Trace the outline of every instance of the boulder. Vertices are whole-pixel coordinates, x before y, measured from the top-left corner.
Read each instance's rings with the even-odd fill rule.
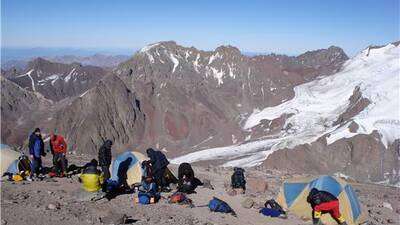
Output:
[[[249,198],[244,199],[241,203],[242,207],[245,208],[249,209],[253,207],[254,203],[253,199]]]

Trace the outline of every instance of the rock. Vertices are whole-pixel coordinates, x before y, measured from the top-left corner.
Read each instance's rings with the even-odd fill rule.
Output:
[[[125,224],[127,219],[128,219],[127,215],[125,214],[113,213],[109,213],[108,215],[101,218],[100,219],[101,223],[106,224],[112,225]]]
[[[212,185],[210,180],[208,179],[204,179],[203,182],[203,187],[206,188],[213,190],[214,190],[214,187]]]
[[[387,223],[392,224],[397,223],[392,219],[387,219]]]
[[[385,208],[387,208],[391,210],[392,212],[393,210],[393,208],[391,204],[387,202],[383,202],[382,206]]]
[[[48,211],[49,210],[55,210],[60,209],[60,205],[56,203],[55,204],[51,203],[47,206]]]
[[[246,198],[245,200],[241,202],[242,207],[245,208],[249,209],[253,207],[252,206],[254,205],[254,203],[253,199],[249,198]]]
[[[349,124],[348,128],[351,133],[356,133],[359,128],[359,125],[353,121],[352,121],[350,125]]]
[[[236,191],[233,189],[227,189],[226,191],[229,196],[235,196],[236,195]]]
[[[7,225],[8,223],[6,220],[2,219],[1,221],[1,225]]]
[[[253,178],[247,178],[247,182],[246,187],[249,192],[258,193],[265,193],[268,189],[268,184],[265,180]]]

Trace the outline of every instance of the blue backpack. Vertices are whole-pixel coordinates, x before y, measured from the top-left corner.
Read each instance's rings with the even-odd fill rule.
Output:
[[[143,205],[150,204],[150,197],[151,199],[150,195],[147,195],[149,194],[139,192],[138,195],[138,199],[139,203]]]
[[[264,207],[266,208],[262,208],[259,212],[265,216],[275,217],[279,217],[282,213],[278,210],[269,208]]]
[[[215,197],[213,197],[213,199],[209,202],[208,206],[210,210],[210,211],[215,212],[227,213],[231,213],[232,215],[236,216],[236,214],[230,206],[225,202]]]

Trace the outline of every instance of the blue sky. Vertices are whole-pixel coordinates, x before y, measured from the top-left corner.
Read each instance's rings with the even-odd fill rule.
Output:
[[[383,44],[399,40],[399,0],[393,0],[312,0],[236,1],[210,1],[206,0],[196,1],[122,1],[100,0],[37,0],[33,1],[21,0],[2,0],[1,14],[2,47],[65,47],[88,48],[118,48],[137,49],[147,44],[164,40],[174,40],[179,44],[209,50],[223,44],[229,44],[239,47],[242,51],[263,52],[273,52],[291,54],[298,54],[307,50],[326,48],[333,44],[342,47],[350,56],[371,44]]]

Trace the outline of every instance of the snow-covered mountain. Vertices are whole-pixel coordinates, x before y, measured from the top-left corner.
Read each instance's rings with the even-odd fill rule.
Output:
[[[259,140],[221,148],[213,148],[195,152],[173,159],[173,163],[190,162],[205,160],[219,160],[223,159],[227,161],[223,166],[252,166],[260,164],[265,161],[270,154],[280,149],[292,149],[299,145],[316,142],[320,138],[326,138],[327,146],[343,138],[350,138],[359,134],[371,134],[376,130],[380,142],[387,148],[400,139],[400,46],[392,44],[383,47],[366,49],[345,63],[340,71],[332,75],[319,78],[310,82],[294,87],[295,94],[293,98],[276,106],[265,108],[261,110],[255,109],[253,113],[246,118],[242,128],[250,131],[266,123],[266,130],[272,121],[287,114],[282,130],[276,135],[263,137]],[[357,104],[367,98],[366,104]],[[398,172],[398,162],[394,169]],[[397,148],[397,158],[399,153]]]
[[[80,95],[89,89],[106,74],[105,70],[99,67],[91,66],[83,66],[77,63],[70,64],[66,64],[51,62],[42,58],[36,58],[28,63],[27,68],[21,72],[17,70],[9,71],[4,74],[5,77],[30,91],[38,92],[47,98],[54,101],[58,101],[68,97],[72,97]]]

